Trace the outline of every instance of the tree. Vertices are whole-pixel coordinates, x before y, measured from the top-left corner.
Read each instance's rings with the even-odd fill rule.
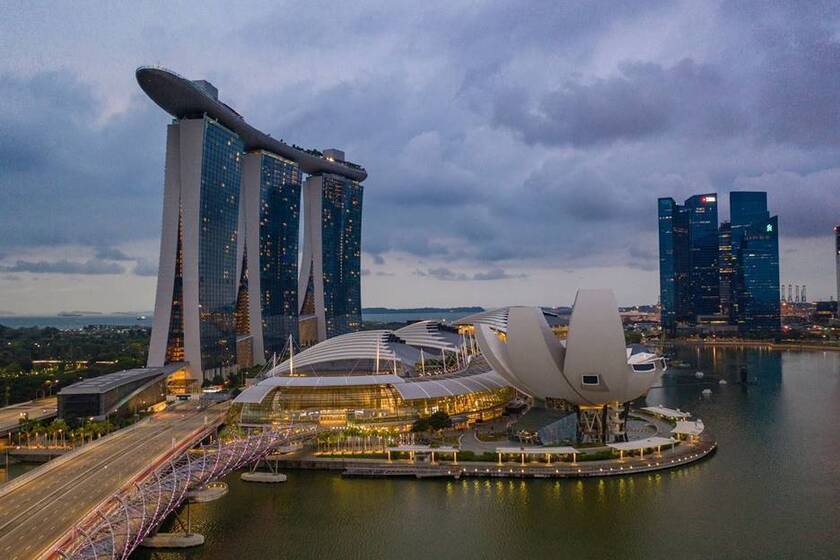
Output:
[[[416,433],[430,431],[439,431],[451,427],[452,424],[450,416],[444,411],[439,411],[432,414],[431,416],[417,419],[412,425],[411,431]]]
[[[413,422],[412,426],[411,431],[415,433],[420,433],[424,432],[429,431],[431,427],[428,418],[419,418]]]
[[[450,416],[444,411],[439,411],[432,414],[429,418],[429,424],[431,428],[437,431],[445,429],[451,427],[452,424]]]

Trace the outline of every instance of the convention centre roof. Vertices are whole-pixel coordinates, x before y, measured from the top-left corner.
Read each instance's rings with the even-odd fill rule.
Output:
[[[120,371],[84,380],[66,387],[60,391],[58,395],[83,394],[104,394],[121,386],[143,380],[150,380],[156,377],[168,376],[186,366],[182,363],[174,363],[162,367],[144,368],[139,368]]]

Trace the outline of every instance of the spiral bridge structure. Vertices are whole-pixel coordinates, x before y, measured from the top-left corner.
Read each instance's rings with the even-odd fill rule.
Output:
[[[203,444],[196,448],[188,448],[164,461],[151,467],[85,517],[53,551],[48,557],[77,560],[124,559],[174,511],[187,499],[188,492],[199,489],[236,469],[257,461],[279,446],[303,440],[315,436],[315,429],[289,427],[281,430],[262,430],[225,442],[218,438],[214,444]]]

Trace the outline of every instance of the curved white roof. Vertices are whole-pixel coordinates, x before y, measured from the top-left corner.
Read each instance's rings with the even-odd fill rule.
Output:
[[[495,330],[502,332],[506,332],[507,328],[509,307],[495,309],[481,312],[465,316],[454,322],[455,325],[471,325],[484,324]]]
[[[336,376],[278,376],[266,378],[257,385],[247,388],[234,400],[238,403],[260,404],[271,391],[279,387],[333,387],[389,385],[398,391],[403,399],[410,400],[455,396],[497,389],[510,386],[503,378],[493,371],[489,370],[479,373],[444,376],[434,376],[419,378],[405,378],[390,374],[378,375]]]
[[[399,337],[408,345],[427,348],[434,348],[449,351],[458,351],[458,347],[461,341],[460,337],[457,333],[448,331],[442,328],[439,322],[428,320],[423,321],[419,321],[393,331]]]
[[[518,306],[509,306],[481,312],[465,316],[455,321],[453,325],[471,325],[475,326],[481,324],[489,327],[496,331],[506,333],[508,329],[509,321],[511,310],[519,308]],[[557,313],[540,308],[534,308],[539,310],[545,317],[557,317]]]
[[[291,373],[293,364],[294,374],[318,374],[318,365],[338,361],[346,362],[356,360],[364,364],[363,369],[368,368],[368,360],[375,360],[378,353],[380,361],[380,371],[389,372],[395,359],[407,367],[412,367],[419,359],[419,351],[406,344],[390,330],[372,330],[355,332],[333,337],[295,354],[292,359],[284,361],[268,372],[269,377]]]

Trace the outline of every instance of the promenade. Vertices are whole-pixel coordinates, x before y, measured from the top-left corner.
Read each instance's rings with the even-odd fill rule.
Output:
[[[205,407],[193,402],[178,405],[63,456],[32,471],[0,487],[0,558],[8,560],[22,560],[42,557],[87,514],[151,466],[167,457],[173,449],[188,441],[203,438],[212,427],[220,423],[227,409],[227,404]]]
[[[816,351],[835,351],[840,352],[840,343],[831,343],[821,344],[813,342],[796,342],[788,341],[776,342],[756,340],[722,339],[704,339],[685,338],[669,340],[667,344],[674,346],[687,346],[732,347],[763,348],[775,350]]]

